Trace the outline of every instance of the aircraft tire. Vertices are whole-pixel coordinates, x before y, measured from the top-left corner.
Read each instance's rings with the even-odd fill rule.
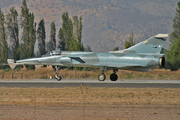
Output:
[[[118,78],[117,74],[113,73],[110,75],[110,80],[113,81],[117,81]]]
[[[61,81],[61,76],[59,76],[55,75],[55,76],[57,80],[57,81]]]
[[[98,75],[98,80],[100,81],[104,81],[106,78],[105,74],[103,73],[102,73]]]

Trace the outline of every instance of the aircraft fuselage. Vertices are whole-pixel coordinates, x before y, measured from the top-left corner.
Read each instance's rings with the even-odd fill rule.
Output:
[[[75,66],[82,67],[93,67],[98,67],[97,68],[105,66],[110,68],[125,69],[131,69],[136,68],[133,70],[148,71],[149,71],[149,68],[153,66],[153,68],[158,66],[163,67],[164,65],[163,61],[160,59],[164,59],[164,54],[135,54],[115,53],[105,53],[85,52],[75,52],[67,51],[63,52],[62,50],[62,55],[52,56],[47,56],[38,58],[34,58],[19,60],[15,62],[19,64],[21,63],[23,64],[42,65],[56,65],[60,66],[77,67]]]

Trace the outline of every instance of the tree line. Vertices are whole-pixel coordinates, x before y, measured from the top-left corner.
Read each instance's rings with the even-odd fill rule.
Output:
[[[37,56],[40,56],[46,53],[57,49],[71,51],[91,51],[91,49],[88,45],[86,49],[83,45],[83,42],[81,41],[82,37],[82,17],[78,18],[78,16],[73,16],[72,20],[66,11],[64,12],[62,16],[62,27],[59,28],[59,31],[57,36],[58,40],[56,40],[56,29],[55,22],[53,21],[50,26],[51,30],[50,31],[50,39],[46,44],[46,39],[45,20],[41,19],[37,25],[34,21],[35,17],[33,12],[29,12],[29,10],[25,0],[22,0],[20,19],[18,21],[18,13],[15,9],[14,7],[10,8],[9,13],[5,16],[1,9],[0,10],[0,61],[1,63],[5,63],[8,57],[17,60],[26,58],[30,58],[35,56],[35,55],[34,47],[37,40],[38,44],[38,47]],[[21,37],[19,34],[19,28],[23,29],[22,30]],[[8,46],[8,40],[10,41]]]
[[[90,46],[84,47],[82,41],[81,42],[82,36],[82,27],[83,29],[82,21],[82,17],[78,18],[78,16],[73,16],[72,19],[69,17],[68,12],[64,12],[62,16],[62,27],[60,27],[57,36],[58,40],[56,40],[56,28],[54,20],[50,26],[51,30],[50,31],[50,39],[46,44],[46,36],[45,23],[44,19],[41,19],[37,26],[34,21],[35,17],[33,12],[29,12],[26,2],[26,0],[22,0],[21,12],[20,16],[20,20],[18,20],[18,13],[14,7],[10,8],[9,13],[5,16],[0,8],[0,63],[6,63],[7,58],[11,58],[16,60],[33,57],[35,56],[34,47],[37,40],[38,44],[38,48],[37,55],[40,56],[52,50],[58,49],[70,51],[91,51]],[[180,2],[177,3],[175,18],[173,20],[173,32],[169,36],[170,42],[171,42],[169,50],[164,50],[166,55],[166,63],[165,67],[172,70],[176,70],[180,68]],[[125,49],[135,44],[133,40],[133,30],[129,37],[129,41],[125,40]],[[21,39],[19,33],[19,28],[23,29],[22,30]],[[115,47],[114,50],[118,50],[118,47]],[[8,40],[10,41],[8,46]]]

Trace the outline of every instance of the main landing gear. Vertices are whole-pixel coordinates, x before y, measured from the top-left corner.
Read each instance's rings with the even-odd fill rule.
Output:
[[[114,69],[112,74],[110,76],[110,80],[113,81],[117,81],[118,77],[116,73],[118,70]]]
[[[103,81],[107,78],[106,77],[103,71],[102,72],[102,73],[98,75],[98,79],[99,81]]]
[[[117,81],[118,77],[116,73],[118,70],[116,69],[114,69],[112,74],[110,76],[110,80],[113,81]],[[106,79],[106,75],[105,75],[103,70],[102,69],[102,73],[98,75],[98,80],[100,81],[104,81]]]
[[[60,81],[61,80],[61,76],[58,76],[59,72],[58,70],[60,67],[58,69],[58,66],[55,66],[56,72],[55,79],[56,77],[57,81]]]

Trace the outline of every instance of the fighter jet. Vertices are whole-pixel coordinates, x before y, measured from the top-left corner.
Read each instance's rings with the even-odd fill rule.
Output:
[[[165,65],[165,56],[166,55],[161,52],[164,44],[168,36],[168,34],[159,34],[157,35],[152,37],[131,47],[127,49],[115,51],[111,51],[106,53],[100,52],[101,53],[95,52],[89,52],[67,51],[52,51],[38,58],[32,58],[19,60],[15,61],[11,59],[7,59],[10,66],[14,69],[16,65],[50,65],[55,66],[56,70],[56,74],[55,76],[58,81],[62,80],[61,79],[61,77],[57,74],[59,74],[58,70],[58,66],[77,67],[89,67],[100,68],[102,72],[98,75],[98,79],[99,81],[103,81],[106,79],[106,75],[103,73],[108,69],[113,69],[113,73],[109,76],[111,81],[115,81],[119,78],[118,77],[116,73],[119,69],[125,70],[144,71],[149,71],[155,68],[160,67],[164,67]]]

